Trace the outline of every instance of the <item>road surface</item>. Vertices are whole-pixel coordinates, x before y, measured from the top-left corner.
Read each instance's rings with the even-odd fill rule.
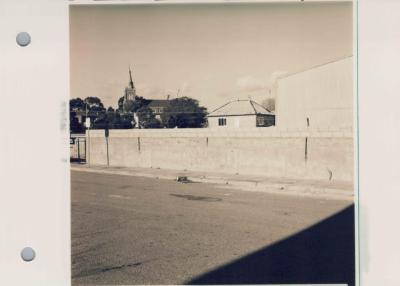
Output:
[[[72,189],[72,285],[96,284],[100,285],[133,284],[217,284],[240,283],[349,283],[354,284],[354,221],[352,204],[347,201],[322,199],[232,190],[209,184],[195,183],[180,183],[172,181],[119,175],[101,174],[72,171],[71,179]]]

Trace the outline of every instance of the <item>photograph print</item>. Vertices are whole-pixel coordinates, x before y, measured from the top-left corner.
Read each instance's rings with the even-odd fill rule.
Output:
[[[148,285],[299,284],[356,285],[355,192],[355,100],[353,5],[352,1],[318,2],[299,1],[280,3],[187,3],[70,5],[70,92],[69,111],[70,129],[72,285]]]

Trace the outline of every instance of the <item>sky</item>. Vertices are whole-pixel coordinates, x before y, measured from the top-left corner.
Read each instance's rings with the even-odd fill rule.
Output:
[[[70,11],[70,22],[71,98],[94,96],[100,97],[105,106],[117,107],[117,101],[122,96],[129,80],[128,70],[130,66],[138,95],[151,99],[166,99],[169,94],[171,99],[180,96],[188,96],[196,99],[210,111],[231,100],[250,98],[260,103],[266,98],[271,97],[270,86],[278,76],[310,68],[321,64],[352,55],[353,51],[352,16],[352,4],[348,2],[322,3],[301,3],[215,4],[172,4],[150,5],[107,5],[71,6]]]

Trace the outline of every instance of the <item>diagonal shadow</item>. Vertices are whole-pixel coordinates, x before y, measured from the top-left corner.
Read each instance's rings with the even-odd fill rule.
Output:
[[[304,230],[276,243],[261,249],[184,283],[186,284],[321,284],[330,283],[355,285],[355,239],[354,204],[324,220]]]

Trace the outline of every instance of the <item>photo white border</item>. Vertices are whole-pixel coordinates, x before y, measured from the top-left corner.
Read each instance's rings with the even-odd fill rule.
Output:
[[[55,285],[66,286],[71,284],[71,246],[69,144],[68,104],[69,96],[69,39],[68,2],[49,0],[1,0],[0,5],[0,122],[0,183],[0,285]],[[26,47],[17,46],[16,37],[19,32],[29,32],[32,42]],[[37,255],[32,262],[22,261],[21,252],[24,247],[32,247]]]

